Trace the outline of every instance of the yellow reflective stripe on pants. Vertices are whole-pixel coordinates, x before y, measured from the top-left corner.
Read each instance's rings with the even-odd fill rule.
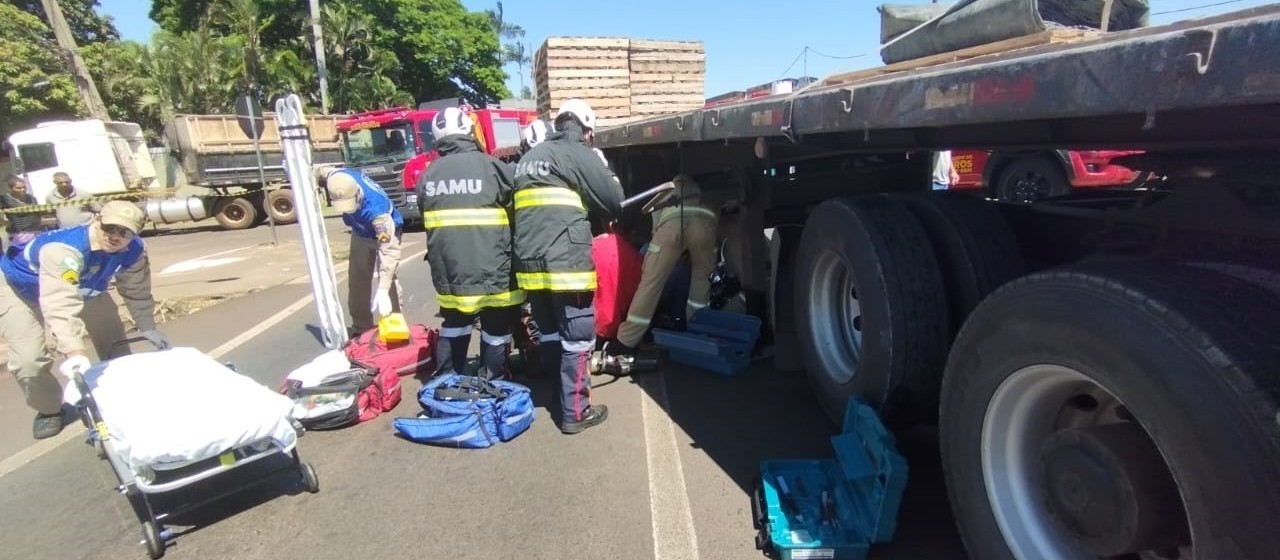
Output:
[[[574,190],[562,187],[536,187],[518,190],[514,196],[514,208],[518,210],[529,207],[558,205],[569,206],[586,211],[581,198]]]
[[[457,209],[428,211],[423,213],[423,219],[424,227],[428,229],[455,226],[476,226],[509,225],[509,220],[506,210],[498,208],[482,208],[480,209]]]
[[[589,291],[597,289],[597,277],[594,271],[587,272],[516,272],[516,278],[521,288],[528,290],[575,291]]]
[[[454,309],[464,313],[473,313],[483,308],[506,307],[521,304],[525,299],[525,294],[521,289],[508,292],[496,294],[472,296],[460,296],[437,294],[437,300],[439,307]]]

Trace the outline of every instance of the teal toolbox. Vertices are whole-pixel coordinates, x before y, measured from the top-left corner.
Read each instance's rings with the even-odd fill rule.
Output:
[[[774,460],[761,462],[761,475],[755,487],[752,500],[753,520],[757,529],[756,546],[768,555],[785,560],[864,560],[872,543],[891,541],[896,527],[896,519],[907,476],[907,461],[896,451],[894,436],[884,428],[873,409],[852,398],[847,410],[842,434],[831,438],[836,456],[835,460]]]

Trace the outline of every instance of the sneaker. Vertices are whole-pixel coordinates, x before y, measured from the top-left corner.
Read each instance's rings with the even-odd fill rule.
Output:
[[[62,431],[65,425],[65,416],[63,410],[56,413],[47,415],[38,413],[35,417],[33,425],[33,434],[36,439],[44,439],[56,436]]]
[[[591,405],[581,421],[574,422],[566,420],[562,422],[561,429],[562,433],[571,435],[580,433],[588,428],[602,424],[608,418],[608,410],[606,405]]]

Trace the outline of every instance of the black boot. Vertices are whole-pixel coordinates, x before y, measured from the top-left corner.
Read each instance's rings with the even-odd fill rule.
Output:
[[[567,421],[562,422],[561,429],[562,433],[571,435],[580,433],[591,427],[599,425],[605,422],[608,416],[608,408],[604,405],[591,405],[579,421]]]

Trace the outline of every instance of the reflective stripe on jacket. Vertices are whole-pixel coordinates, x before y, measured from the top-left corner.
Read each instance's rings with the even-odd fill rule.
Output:
[[[440,138],[435,145],[442,157],[430,164],[419,179],[416,189],[429,249],[427,254],[438,303],[442,307],[469,313],[485,308],[511,306],[523,303],[526,294],[517,288],[512,272],[512,235],[509,211],[513,183],[508,165],[480,151],[474,139],[460,134]]]

